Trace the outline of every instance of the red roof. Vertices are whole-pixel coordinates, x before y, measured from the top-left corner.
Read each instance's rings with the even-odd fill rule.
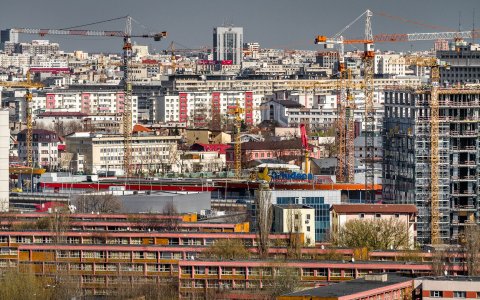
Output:
[[[409,204],[334,204],[331,209],[338,213],[354,214],[357,213],[384,213],[388,214],[401,213],[417,213],[417,209],[415,205]]]
[[[145,126],[139,124],[135,124],[137,125],[134,125],[132,132],[151,132],[151,130],[150,129],[145,127]]]
[[[230,145],[226,144],[208,144],[196,143],[191,146],[191,150],[198,151],[214,151],[219,153],[220,154],[226,154],[226,150],[230,148]]]

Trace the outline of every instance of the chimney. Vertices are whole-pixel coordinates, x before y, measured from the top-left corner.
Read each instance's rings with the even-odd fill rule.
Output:
[[[388,274],[384,273],[385,274],[366,274],[365,276],[365,280],[368,281],[379,281],[384,282],[388,281]]]

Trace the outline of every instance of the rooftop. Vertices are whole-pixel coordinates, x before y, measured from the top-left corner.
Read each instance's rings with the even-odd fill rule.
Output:
[[[376,289],[404,282],[412,281],[412,278],[402,276],[394,274],[378,274],[378,276],[373,276],[373,280],[367,277],[339,283],[327,286],[290,293],[283,296],[294,296],[301,297],[312,296],[324,298],[337,298],[345,296],[369,291],[370,290]],[[386,280],[380,280],[380,278],[386,278]]]
[[[417,213],[417,209],[415,205],[405,204],[334,204],[331,209],[338,213]]]

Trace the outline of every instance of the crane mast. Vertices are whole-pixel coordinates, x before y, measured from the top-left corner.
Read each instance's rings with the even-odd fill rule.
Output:
[[[132,54],[131,31],[131,18],[127,17],[124,39],[123,52],[122,61],[123,59],[123,78],[124,100],[124,107],[122,117],[123,124],[124,146],[124,170],[126,178],[130,177],[132,168],[131,161],[131,156],[132,148],[131,150],[132,138],[132,86],[129,75],[130,71],[130,66]]]
[[[374,84],[373,80],[374,68],[374,47],[371,23],[372,12],[369,10],[366,11],[365,32],[365,38],[363,59],[364,67],[364,83],[365,105],[365,118],[364,127],[365,137],[365,202],[373,202],[375,198],[374,191],[374,168],[375,160],[374,149],[375,127],[375,113],[373,100]]]
[[[124,94],[124,105],[122,115],[123,122],[124,152],[124,168],[125,176],[128,177],[131,175],[132,167],[132,148],[131,150],[132,138],[132,86],[130,76],[130,69],[132,54],[132,37],[149,38],[153,38],[154,41],[159,41],[168,35],[166,31],[150,34],[132,35],[132,18],[127,15],[125,30],[123,31],[104,31],[77,29],[43,29],[19,28],[11,29],[15,32],[29,34],[37,34],[41,36],[50,35],[62,35],[85,36],[112,37],[119,37],[123,38],[122,68],[124,73],[122,82]]]

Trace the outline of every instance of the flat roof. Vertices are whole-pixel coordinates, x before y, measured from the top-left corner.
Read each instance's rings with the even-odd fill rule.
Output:
[[[331,210],[340,213],[417,213],[417,209],[415,205],[411,204],[335,204],[331,206]]]
[[[367,280],[363,278],[353,280],[330,285],[286,294],[282,296],[313,296],[325,298],[336,298],[359,293],[366,292],[370,290],[376,289],[399,283],[405,282],[414,280],[412,278],[390,273],[387,273],[387,281],[375,280]],[[377,274],[380,276],[382,274]]]

